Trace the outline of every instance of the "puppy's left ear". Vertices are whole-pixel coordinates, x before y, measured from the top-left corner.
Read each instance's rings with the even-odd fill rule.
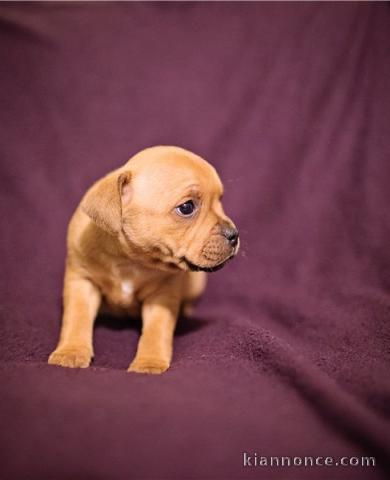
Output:
[[[101,228],[112,235],[117,235],[121,229],[122,223],[122,206],[130,201],[131,197],[131,184],[130,186],[131,174],[128,170],[122,173],[114,172],[95,183],[87,192],[81,202],[81,209]]]

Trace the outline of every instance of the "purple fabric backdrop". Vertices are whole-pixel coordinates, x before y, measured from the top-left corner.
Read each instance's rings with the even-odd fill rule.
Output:
[[[0,4],[1,311],[1,477],[5,479],[102,479],[159,478],[369,479],[384,478],[389,457],[390,355],[390,56],[390,10],[387,4],[132,3],[66,4]],[[157,144],[175,144],[191,149],[215,164],[225,184],[225,208],[241,229],[242,254],[222,271],[211,275],[208,289],[192,320],[181,320],[177,331],[173,367],[163,376],[141,376],[124,372],[135,352],[140,324],[101,317],[95,331],[95,362],[89,370],[71,370],[47,366],[45,361],[57,342],[61,315],[61,294],[67,221],[88,185],[142,148]],[[242,466],[242,451],[263,455],[376,456],[378,467],[252,468]]]

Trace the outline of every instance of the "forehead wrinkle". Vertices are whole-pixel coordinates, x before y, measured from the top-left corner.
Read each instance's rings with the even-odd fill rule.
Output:
[[[200,196],[200,186],[197,184],[189,184],[183,187],[183,186],[179,184],[170,190],[170,194],[171,194],[176,197],[180,200],[182,198],[186,196],[196,196],[196,197]]]
[[[197,172],[192,168],[168,165],[160,166],[160,168],[152,168],[148,167],[136,172],[134,176],[134,184],[135,190],[142,199],[147,191],[149,196],[153,196],[160,195],[166,197],[184,195],[188,192],[188,194],[194,194],[198,196],[218,193],[221,194],[223,189],[219,176],[211,165],[205,164]]]
[[[201,189],[199,184],[189,184],[191,185],[188,185],[184,188],[182,188],[183,194],[186,193],[196,195],[198,196],[200,192]]]

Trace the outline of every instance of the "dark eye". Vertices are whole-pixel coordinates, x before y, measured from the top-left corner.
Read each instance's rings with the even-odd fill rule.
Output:
[[[193,201],[191,200],[189,200],[180,205],[175,209],[177,213],[181,216],[190,216],[194,213],[195,209],[195,205]]]

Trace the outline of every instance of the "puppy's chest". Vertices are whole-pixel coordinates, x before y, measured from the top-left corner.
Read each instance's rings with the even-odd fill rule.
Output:
[[[100,276],[100,287],[106,302],[110,307],[117,307],[121,309],[127,309],[138,306],[137,293],[139,286],[139,279],[136,271],[126,270],[118,268],[114,268]]]
[[[140,305],[145,295],[152,290],[158,285],[158,277],[155,272],[149,272],[127,263],[121,264],[113,264],[104,270],[100,270],[98,283],[103,295],[106,304],[113,313],[124,311],[131,314],[139,314]]]

